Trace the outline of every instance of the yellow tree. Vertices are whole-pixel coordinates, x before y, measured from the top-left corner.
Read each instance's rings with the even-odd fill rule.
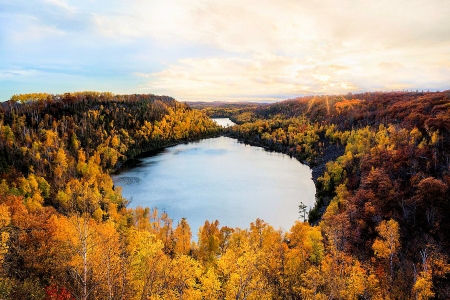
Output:
[[[132,211],[133,217],[133,222],[137,228],[137,229],[142,231],[146,230],[151,231],[150,218],[150,209],[146,207],[146,208],[140,207],[142,206],[138,206]]]
[[[60,247],[58,257],[63,256],[66,258],[61,263],[67,272],[71,277],[69,281],[73,283],[73,291],[80,299],[84,300],[92,298],[115,299],[123,295],[123,268],[124,264],[120,255],[121,253],[119,236],[112,222],[98,223],[87,214],[82,215],[75,215],[68,218],[63,216],[57,217],[53,217],[53,222],[56,227],[56,231],[54,235],[54,239]]]
[[[415,284],[414,282],[414,284],[413,289],[416,294],[416,299],[420,300],[424,300],[429,299],[434,297],[435,295],[432,288],[433,288],[432,276],[431,271],[423,271],[418,274]]]
[[[19,192],[24,196],[26,205],[29,210],[36,210],[41,208],[45,198],[49,197],[50,190],[50,186],[44,178],[39,176],[35,176],[32,172],[26,178],[22,177],[18,179],[19,186]]]
[[[54,173],[57,180],[59,180],[63,179],[63,174],[67,171],[68,163],[67,156],[63,148],[59,148],[57,152],[55,153],[54,164]]]
[[[315,266],[309,269],[302,278],[307,289],[302,289],[302,295],[306,292],[320,292],[326,295],[328,299],[343,299],[356,300],[365,295],[369,295],[373,299],[377,299],[376,288],[376,283],[373,278],[367,275],[366,271],[358,260],[344,253],[335,249],[330,249],[329,254],[323,259],[319,269]],[[310,269],[318,269],[313,273],[316,279],[309,278],[307,274],[311,272]],[[318,278],[317,272],[320,272],[320,278]]]
[[[1,267],[3,266],[4,256],[8,251],[8,242],[9,238],[8,227],[10,225],[11,219],[10,213],[7,206],[3,204],[0,204],[0,276],[2,271]]]
[[[346,283],[346,289],[344,295],[345,299],[354,300],[360,299],[365,291],[367,283],[366,282],[366,273],[359,261],[354,259],[352,265],[351,264],[347,270]]]
[[[197,288],[197,283],[201,274],[201,269],[199,263],[191,257],[184,255],[179,255],[170,261],[168,272],[165,282],[162,297],[164,299],[201,299],[201,290]]]
[[[110,221],[99,223],[95,223],[95,229],[96,234],[93,241],[96,247],[91,255],[92,267],[92,278],[96,285],[96,287],[93,292],[93,297],[99,299],[107,299],[111,300],[126,297],[125,288],[127,278],[128,262],[124,257],[123,252],[122,242],[113,222]]]
[[[172,219],[170,219],[167,213],[165,212],[164,211],[161,215],[160,222],[162,222],[162,225],[159,230],[158,235],[159,239],[163,242],[164,246],[164,252],[167,254],[173,254],[173,236]]]
[[[296,221],[287,235],[286,238],[289,249],[286,250],[283,261],[283,281],[282,279],[284,293],[290,297],[295,298],[300,296],[300,287],[305,284],[304,278],[303,274],[312,268],[320,266],[320,263],[324,255],[323,237],[318,226],[312,227],[306,222]],[[315,282],[308,288],[314,290],[315,290],[314,285],[320,285],[319,282]],[[319,268],[316,271],[312,270],[315,275],[319,272]]]
[[[274,292],[280,294],[281,292],[279,282],[279,278],[283,271],[283,265],[287,248],[283,240],[283,237],[281,231],[276,231],[273,227],[258,218],[256,221],[250,224],[249,237],[250,247],[255,251],[255,255],[259,257],[258,271],[265,275],[265,280],[274,288]]]
[[[435,296],[433,289],[432,270],[430,266],[430,259],[426,248],[422,251],[420,253],[422,260],[422,271],[418,275],[414,284],[413,290],[416,294],[416,298],[419,300],[424,300],[432,298]]]
[[[92,292],[94,287],[91,276],[92,272],[91,260],[91,256],[97,246],[101,246],[94,243],[94,236],[96,233],[94,229],[94,221],[90,219],[87,215],[82,216],[75,216],[70,219],[69,220],[67,228],[70,232],[67,236],[71,237],[69,241],[69,246],[73,253],[72,259],[69,263],[71,271],[79,285],[80,289],[79,295],[81,300],[87,300],[89,296]]]
[[[219,229],[219,223],[217,220],[211,224],[209,221],[205,221],[205,225],[200,228],[198,235],[199,239],[198,240],[198,254],[199,258],[203,263],[205,265],[215,262],[220,248],[220,237],[221,237]]]
[[[323,291],[323,287],[325,283],[325,277],[319,268],[315,266],[311,266],[306,272],[300,274],[302,282],[301,285],[295,286],[294,289],[299,291],[303,299],[308,299],[321,300],[328,299]]]
[[[221,294],[221,283],[218,276],[213,268],[209,268],[200,278],[201,290],[203,299],[219,299]]]
[[[182,218],[180,222],[174,231],[174,250],[176,254],[183,254],[187,255],[190,253],[191,247],[190,248],[191,243],[191,239],[192,235],[190,227],[188,223],[185,218]]]
[[[217,263],[220,276],[223,280],[223,291],[225,299],[267,299],[271,298],[271,289],[265,278],[260,270],[260,262],[261,258],[259,254],[254,252],[249,246],[248,240],[240,244],[239,248],[237,249],[230,247],[226,253],[220,257]]]
[[[162,292],[161,290],[164,286],[164,282],[170,269],[169,265],[170,261],[163,251],[164,246],[161,240],[157,239],[155,235],[147,231],[139,231],[135,229],[130,229],[128,236],[128,242],[127,251],[130,257],[131,279],[130,279],[133,291],[131,299],[147,299]]]
[[[220,229],[220,253],[225,253],[229,246],[230,242],[230,238],[232,234],[234,231],[234,229],[227,226],[225,226]]]
[[[383,220],[376,229],[379,235],[376,239],[372,247],[376,256],[382,258],[389,260],[390,274],[392,283],[393,277],[393,262],[396,254],[400,247],[400,243],[399,224],[394,220],[392,219],[388,221]]]

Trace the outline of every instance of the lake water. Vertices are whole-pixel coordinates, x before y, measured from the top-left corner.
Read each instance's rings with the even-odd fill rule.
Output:
[[[114,184],[122,187],[123,196],[132,200],[129,207],[143,206],[166,211],[173,220],[175,226],[182,217],[186,218],[191,227],[195,239],[199,228],[207,220],[219,220],[221,226],[248,228],[250,223],[258,218],[262,219],[276,228],[289,229],[299,217],[298,206],[301,201],[309,207],[314,205],[315,186],[311,178],[311,169],[286,155],[267,151],[262,148],[245,145],[232,138],[218,137],[170,147],[135,160],[132,167],[113,176]]]
[[[219,125],[225,127],[227,127],[235,125],[234,121],[233,123],[229,118],[213,118],[214,121]]]

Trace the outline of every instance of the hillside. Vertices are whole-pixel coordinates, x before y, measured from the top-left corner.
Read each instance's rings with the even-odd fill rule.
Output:
[[[259,107],[252,112],[252,122],[243,123],[230,129],[228,134],[249,143],[263,146],[270,149],[287,153],[311,165],[316,172],[317,182],[316,206],[309,212],[309,221],[320,226],[327,240],[342,251],[367,262],[375,262],[374,267],[382,270],[382,258],[389,258],[390,270],[385,270],[388,274],[386,283],[390,288],[399,287],[403,290],[411,290],[425,269],[435,297],[443,299],[450,297],[446,291],[448,284],[447,274],[450,240],[448,232],[450,216],[450,91],[432,93],[404,92],[354,94],[356,95],[304,97]],[[397,253],[383,254],[374,248],[382,226],[387,221],[394,221],[399,227],[399,244],[389,250]],[[231,118],[239,122],[241,112],[237,109]]]
[[[0,106],[0,298],[9,299],[359,299],[450,299],[450,236],[448,232],[450,216],[450,92],[431,93],[395,92],[297,98],[269,105],[242,104],[202,106],[196,110],[169,97],[150,95],[118,95],[90,92],[59,95],[37,94],[16,95]],[[247,142],[291,155],[313,167],[316,176],[317,204],[309,213],[309,223],[296,221],[288,232],[281,232],[258,218],[246,228],[221,227],[218,220],[206,220],[195,239],[187,220],[174,225],[168,214],[149,208],[130,209],[118,188],[114,187],[109,174],[127,159],[145,151],[223,133]],[[205,115],[228,116],[239,124],[224,131]]]

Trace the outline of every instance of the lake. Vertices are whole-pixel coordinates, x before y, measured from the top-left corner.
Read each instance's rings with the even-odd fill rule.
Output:
[[[284,154],[266,151],[262,148],[245,145],[232,138],[217,137],[171,147],[142,156],[133,162],[133,167],[119,172],[112,177],[116,186],[122,186],[122,193],[125,198],[132,200],[129,207],[143,206],[152,208],[156,207],[161,211],[166,211],[174,221],[174,227],[182,217],[186,218],[191,227],[194,240],[199,228],[207,220],[213,221],[217,219],[222,226],[249,228],[249,224],[259,218],[265,221],[276,228],[289,229],[299,217],[298,206],[301,201],[310,208],[315,203],[315,187],[311,177],[311,171],[309,167]]]
[[[225,127],[227,127],[235,125],[234,121],[233,123],[229,118],[213,118],[214,121],[219,125]]]

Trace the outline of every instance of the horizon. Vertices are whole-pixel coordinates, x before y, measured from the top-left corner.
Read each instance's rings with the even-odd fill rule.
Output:
[[[116,94],[143,94],[168,95],[181,102],[239,102],[272,103],[305,96],[408,90],[441,91],[449,89],[450,71],[450,2],[437,0],[431,5],[425,1],[372,1],[361,3],[347,0],[336,3],[330,0],[316,1],[285,1],[282,6],[276,1],[270,0],[263,2],[215,1],[197,0],[186,3],[175,0],[130,3],[121,0],[105,4],[99,1],[50,0],[14,1],[0,0],[2,6],[0,36],[3,46],[0,50],[0,101],[6,101],[16,94],[45,92],[51,94],[59,94],[70,91],[106,90]]]
[[[411,90],[396,90],[386,91],[356,92],[354,93],[350,92],[346,94],[341,94],[337,93],[333,94],[319,94],[299,95],[292,98],[288,98],[277,100],[257,100],[253,99],[245,100],[189,100],[183,101],[175,98],[169,95],[157,95],[152,93],[148,93],[136,94],[138,93],[120,94],[112,93],[108,91],[77,91],[58,93],[34,92],[27,93],[21,94],[15,94],[6,100],[0,100],[0,102],[10,101],[14,96],[25,95],[41,94],[54,95],[52,96],[58,95],[84,93],[109,93],[114,96],[127,95],[139,95],[152,94],[158,97],[169,97],[181,103],[188,103],[186,104],[195,103],[219,103],[252,104],[272,104],[280,102],[294,100],[309,97],[340,96],[364,94],[365,93],[387,93],[385,94],[394,93],[433,93],[450,92],[450,88],[442,90],[417,90],[419,89]]]

